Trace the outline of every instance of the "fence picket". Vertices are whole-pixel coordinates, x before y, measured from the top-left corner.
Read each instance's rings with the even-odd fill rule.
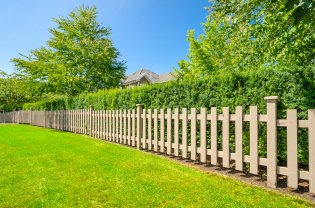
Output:
[[[255,174],[257,175],[258,173],[258,131],[258,111],[257,106],[250,106],[250,173]]]
[[[154,147],[154,151],[157,152],[158,150],[158,113],[157,109],[154,109],[154,116],[153,114],[154,122],[154,139],[153,143]]]
[[[105,140],[106,134],[106,111],[104,110],[102,110],[102,139]]]
[[[163,153],[164,153],[164,149],[165,147],[164,142],[165,138],[164,140],[165,132],[164,133],[165,125],[165,116],[164,109],[160,109],[160,152]]]
[[[201,108],[200,111],[200,162],[206,163],[207,153],[207,144],[206,131],[207,117],[207,113],[206,108]]]
[[[123,144],[127,144],[127,113],[126,109],[124,109],[123,116],[124,123],[123,128],[124,133],[123,138]]]
[[[267,102],[267,162],[268,160],[267,168],[267,185],[270,187],[275,188],[277,185],[277,104],[276,106],[277,97],[264,97]]]
[[[139,104],[137,104],[137,123],[136,127],[137,131],[136,141],[137,149],[140,149],[141,145],[142,138],[143,134],[142,136],[143,130],[142,132],[143,123],[143,119],[141,117],[143,109],[143,105]]]
[[[147,147],[146,137],[147,137],[146,133],[147,127],[146,129],[147,124],[146,113],[146,109],[143,109],[142,116],[143,123],[142,132],[143,130],[142,135],[142,148],[144,149],[148,148]]]
[[[196,146],[196,125],[197,117],[196,110],[195,108],[191,108],[190,118],[191,122],[191,151],[190,150],[191,156],[191,160],[196,160],[197,147]]]
[[[294,188],[294,189],[298,188],[298,164],[297,155],[298,151],[297,149],[298,145],[297,140],[298,132],[298,128],[297,111],[295,110],[287,110],[287,125],[288,123],[287,130],[287,156],[288,176],[288,187]]]
[[[223,167],[228,168],[230,167],[230,150],[229,146],[230,138],[230,117],[229,108],[227,107],[225,107],[222,109],[223,113],[222,130],[222,136],[223,160]]]
[[[109,129],[109,119],[108,110],[105,110],[105,140],[108,141],[108,137],[109,133],[108,135]]]
[[[114,131],[113,140],[114,142],[118,142],[118,131],[119,133],[118,128],[119,123],[117,122],[119,122],[118,115],[118,110],[115,110],[113,111],[114,115],[113,113],[114,118],[114,122],[113,131]]]
[[[128,133],[127,140],[128,140],[127,144],[130,145],[131,143],[131,113],[129,108],[127,112],[128,122]]]
[[[311,109],[309,110],[308,111],[308,130],[309,148],[309,173],[310,177],[309,182],[310,192],[314,194],[315,194],[315,109]]]
[[[110,121],[109,132],[109,141],[113,141],[114,131],[114,119],[113,110],[109,110],[109,117]]]
[[[148,109],[148,116],[147,114],[148,118],[148,150],[152,150],[152,110],[150,109]]]
[[[172,113],[171,109],[167,109],[167,133],[166,131],[167,135],[167,154],[170,155],[171,155],[172,151]]]
[[[131,136],[132,140],[132,146],[135,146],[136,134],[136,118],[135,109],[133,109],[132,112],[132,138]]]
[[[243,171],[243,110],[241,106],[237,106],[236,109],[235,131],[235,169],[241,171]]]
[[[121,109],[119,112],[119,120],[120,118],[119,125],[119,143],[123,143],[123,114]]]
[[[179,112],[178,108],[175,108],[174,111],[174,154],[175,156],[179,156]]]
[[[188,109],[184,108],[182,110],[182,156],[183,158],[187,158],[188,157],[187,154],[188,147],[187,144],[187,121],[188,119],[187,110]]]
[[[216,107],[212,107],[211,110],[211,144],[211,164],[213,165],[217,165],[218,150],[217,147],[217,109]]]

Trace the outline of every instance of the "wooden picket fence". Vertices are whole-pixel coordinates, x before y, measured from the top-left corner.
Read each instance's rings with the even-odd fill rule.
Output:
[[[201,108],[199,114],[195,108],[188,109],[159,109],[143,109],[142,105],[137,105],[136,109],[110,110],[101,110],[95,111],[92,106],[90,109],[46,111],[19,111],[0,114],[0,123],[21,123],[83,134],[109,141],[131,146],[141,149],[162,153],[213,165],[221,165],[225,168],[234,168],[239,171],[243,171],[246,163],[250,166],[249,173],[257,175],[261,166],[265,166],[267,170],[267,185],[272,188],[277,186],[278,175],[287,176],[287,186],[296,190],[301,179],[309,182],[309,191],[315,194],[315,109],[308,110],[308,120],[298,120],[296,109],[287,110],[287,119],[277,119],[277,96],[265,97],[267,104],[267,114],[259,115],[257,106],[251,106],[248,114],[244,114],[241,106],[236,107],[235,114],[231,114],[228,107],[222,108],[222,114],[217,114],[217,107],[212,107],[208,113],[207,108]],[[299,169],[298,162],[298,128],[308,129],[308,137],[309,165],[308,170]],[[278,127],[287,128],[287,167],[279,166],[277,160],[277,131]],[[267,125],[267,158],[259,158],[258,133],[258,127],[261,122]],[[249,155],[244,155],[243,132],[245,122],[249,122]],[[230,150],[231,124],[235,127],[235,153]],[[219,148],[218,141],[219,137],[222,138],[222,148]]]

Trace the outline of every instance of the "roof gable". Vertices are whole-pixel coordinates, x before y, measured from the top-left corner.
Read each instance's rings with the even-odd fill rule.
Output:
[[[152,83],[158,82],[160,76],[155,73],[146,69],[142,69],[135,72],[126,78],[123,82],[124,86],[125,85],[129,83],[138,82],[141,78],[146,77],[147,80]]]

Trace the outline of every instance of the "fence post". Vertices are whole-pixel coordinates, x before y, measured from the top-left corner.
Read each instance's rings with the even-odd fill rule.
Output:
[[[274,188],[277,186],[277,104],[278,96],[268,96],[270,97],[265,97],[264,100],[266,100],[267,104],[267,162],[268,160],[267,167],[267,186]]]
[[[140,145],[143,132],[143,121],[141,117],[141,116],[143,112],[143,106],[142,104],[138,104],[136,105],[137,109],[137,135],[136,139],[137,143],[137,149],[141,149],[140,148],[141,145]]]
[[[89,136],[92,136],[93,132],[93,116],[94,106],[92,105],[90,106],[89,115]]]

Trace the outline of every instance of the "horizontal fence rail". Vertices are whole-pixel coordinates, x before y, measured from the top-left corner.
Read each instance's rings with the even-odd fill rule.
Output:
[[[218,110],[215,106],[208,110],[202,107],[198,112],[195,108],[187,109],[143,109],[143,105],[137,105],[136,109],[104,110],[85,109],[48,111],[35,111],[29,110],[10,112],[0,114],[0,123],[21,123],[48,128],[88,135],[105,140],[135,147],[139,149],[154,151],[213,165],[220,165],[226,168],[233,168],[239,171],[244,171],[245,165],[249,165],[249,173],[258,175],[261,168],[265,166],[267,173],[267,186],[272,187],[277,187],[277,178],[282,175],[287,177],[287,186],[294,189],[298,188],[299,180],[309,181],[309,192],[315,193],[315,109],[308,110],[308,120],[298,120],[296,109],[288,109],[286,119],[277,119],[277,97],[266,97],[267,111],[265,115],[258,114],[258,106],[251,106],[248,114],[244,114],[242,106],[236,107],[235,113],[231,115],[229,107],[222,108],[222,113],[218,115]],[[298,129],[307,129],[308,141],[309,163],[308,168],[300,169],[298,162]],[[286,128],[287,134],[287,157],[286,166],[278,165],[277,152],[278,128]],[[267,157],[259,157],[259,126],[262,122],[266,125]],[[244,128],[246,124],[249,130],[249,143],[244,144]],[[248,154],[243,153],[245,148],[249,149]]]

